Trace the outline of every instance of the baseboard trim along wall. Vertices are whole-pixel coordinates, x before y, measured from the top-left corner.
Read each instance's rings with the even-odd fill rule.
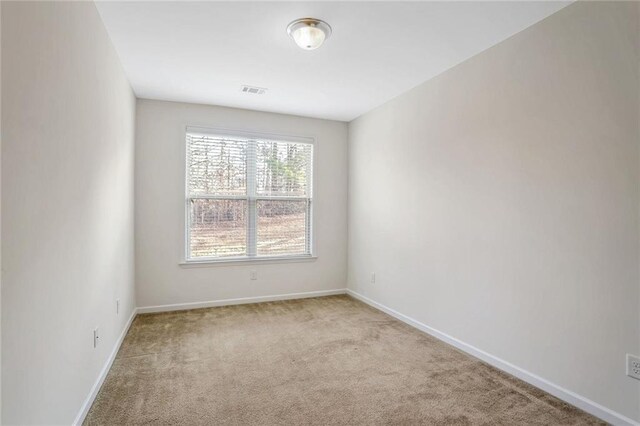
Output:
[[[603,420],[613,425],[636,426],[640,425],[639,423],[599,404],[536,375],[453,337],[398,312],[352,290],[347,288],[347,294],[407,324],[463,351],[542,390]]]
[[[78,426],[82,424],[98,393],[112,365],[126,335],[137,314],[137,309],[134,309],[123,330],[118,338],[97,379],[90,391],[73,423],[74,426]]]
[[[255,303],[284,300],[299,299],[326,296],[344,294],[348,293],[346,288],[338,289],[315,291],[299,293],[293,293],[274,295],[241,298],[216,300],[212,301],[162,305],[155,306],[137,307],[137,313],[148,313],[172,311],[194,309],[212,307]]]

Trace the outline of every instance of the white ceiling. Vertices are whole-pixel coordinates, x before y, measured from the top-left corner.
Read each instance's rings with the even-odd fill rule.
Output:
[[[349,121],[518,32],[566,6],[569,2],[540,1],[536,2],[179,2],[98,2],[97,6],[137,97],[144,98],[210,104]],[[303,51],[287,36],[286,27],[291,20],[308,16],[324,19],[333,27],[333,35],[316,51]],[[240,92],[242,84],[269,88],[265,95],[253,95]]]

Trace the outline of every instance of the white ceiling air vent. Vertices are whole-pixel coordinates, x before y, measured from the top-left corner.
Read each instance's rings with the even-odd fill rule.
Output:
[[[261,95],[259,94],[263,94],[268,90],[265,88],[255,87],[255,86],[242,85],[240,90],[244,93],[252,94],[256,94]]]

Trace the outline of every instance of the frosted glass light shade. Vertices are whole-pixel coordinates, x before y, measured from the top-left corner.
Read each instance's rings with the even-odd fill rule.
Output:
[[[321,46],[326,39],[331,35],[331,27],[326,22],[312,18],[304,18],[291,22],[286,30],[300,48],[307,50],[314,50]]]
[[[293,33],[292,36],[297,45],[301,48],[308,50],[312,50],[317,48],[321,46],[325,39],[325,35],[323,31],[315,27],[310,26],[307,26],[296,29]]]

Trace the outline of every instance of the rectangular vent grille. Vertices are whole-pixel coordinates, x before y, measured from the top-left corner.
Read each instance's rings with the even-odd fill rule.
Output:
[[[261,95],[259,94],[264,94],[267,90],[266,88],[262,88],[253,86],[242,85],[244,86],[241,86],[241,91],[244,93],[252,94],[256,94]]]

